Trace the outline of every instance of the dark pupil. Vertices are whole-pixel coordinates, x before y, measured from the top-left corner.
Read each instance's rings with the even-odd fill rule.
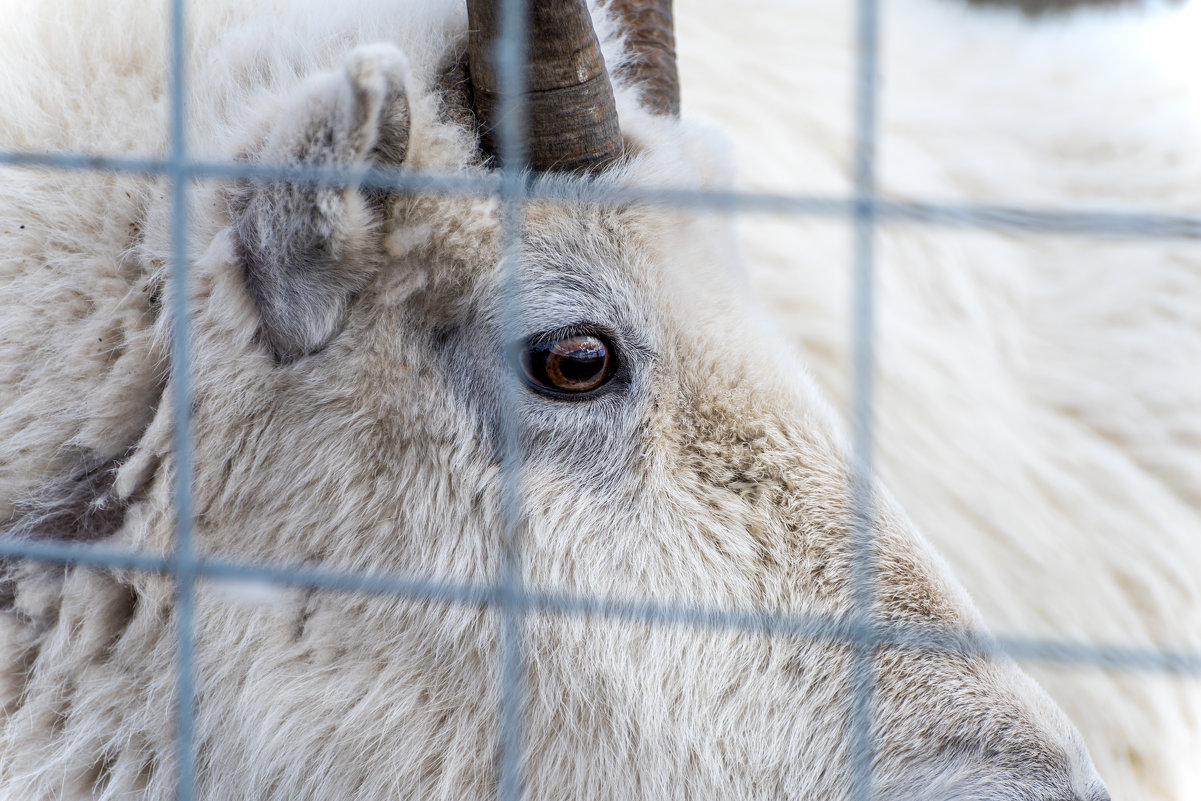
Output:
[[[525,367],[530,378],[544,386],[566,392],[585,392],[599,387],[608,378],[610,359],[610,354],[603,341],[594,336],[580,335],[549,342],[531,344],[526,352]]]

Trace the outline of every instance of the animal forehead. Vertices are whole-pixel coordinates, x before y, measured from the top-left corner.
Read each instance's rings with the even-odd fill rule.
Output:
[[[530,311],[543,310],[561,324],[587,321],[615,326],[634,325],[644,329],[660,316],[654,312],[660,304],[658,283],[655,278],[659,260],[634,216],[619,210],[581,206],[566,207],[533,207],[527,216],[523,228],[521,270],[522,301]]]
[[[695,332],[696,323],[746,312],[743,288],[731,279],[728,263],[737,260],[728,250],[720,221],[647,205],[590,203],[581,188],[580,196],[558,200],[531,199],[522,204],[516,275],[519,279],[522,322],[532,334],[579,323],[593,323],[637,333],[651,350],[680,320]],[[481,310],[499,300],[505,273],[502,256],[506,251],[500,201],[496,198],[441,198],[413,199],[400,203],[386,245],[389,256],[399,265],[421,261],[444,299],[447,293]],[[406,281],[407,269],[392,271]]]
[[[639,250],[645,248],[645,237],[636,220],[637,215],[623,209],[577,202],[538,201],[527,204],[523,209],[522,244],[528,256],[542,262],[561,260],[564,267],[578,271],[590,264],[601,269],[607,265],[610,272],[621,272]]]
[[[699,295],[696,299],[707,303],[723,298],[718,307],[747,300],[742,280],[737,254],[730,246],[730,225],[724,218],[683,210],[636,204],[608,206],[584,202],[554,203],[540,200],[525,207],[522,244],[527,267],[540,278],[576,284],[581,289],[591,285],[611,292],[632,293],[654,299],[663,307]]]

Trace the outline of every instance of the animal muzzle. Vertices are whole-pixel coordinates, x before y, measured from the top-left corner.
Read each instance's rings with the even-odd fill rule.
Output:
[[[1110,801],[1109,793],[1087,756],[1082,754],[1057,770],[1045,771],[1004,763],[1011,762],[1006,756],[985,752],[947,757],[936,757],[920,769],[885,787],[879,787],[873,798],[889,801]]]

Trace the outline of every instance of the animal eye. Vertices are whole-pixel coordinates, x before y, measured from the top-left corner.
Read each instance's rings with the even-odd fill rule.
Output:
[[[612,347],[601,337],[590,334],[575,334],[564,337],[548,339],[535,339],[527,342],[521,353],[521,365],[529,381],[536,386],[553,392],[575,394],[587,393],[597,389],[609,381],[615,371],[616,363]]]

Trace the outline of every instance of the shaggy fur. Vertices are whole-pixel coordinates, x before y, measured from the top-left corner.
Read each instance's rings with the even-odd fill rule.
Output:
[[[513,368],[499,322],[498,211],[495,200],[198,183],[191,233],[196,530],[203,553],[484,583],[499,575],[503,534],[497,461],[499,389]],[[782,340],[795,340],[837,398],[834,275],[842,255],[825,232],[751,231],[752,279],[784,314],[785,334],[770,326],[748,294],[732,228],[709,214],[573,203],[529,206],[523,224],[521,336],[583,325],[606,331],[622,358],[622,381],[585,403],[564,403],[522,389],[524,580],[538,590],[792,613],[844,614],[850,607],[848,461],[833,413]],[[1096,625],[1062,629],[1110,639],[1130,619],[1149,637],[1171,640],[1193,599],[1193,575],[1152,553],[1133,560],[1110,508],[1189,521],[1188,451],[1166,465],[1090,418],[1067,375],[1023,361],[1016,347],[1059,324],[1072,273],[1008,240],[888,231],[885,242],[885,341],[881,445],[886,472],[951,555],[970,555],[959,564],[994,622],[1041,634],[1074,601]],[[174,538],[164,285],[169,205],[157,178],[6,170],[0,190],[0,526],[7,536],[58,536],[74,505],[81,535],[164,553]],[[495,792],[498,618],[491,610],[287,588],[255,596],[202,582],[198,608],[198,789],[200,798],[488,798]],[[848,792],[848,649],[830,642],[534,615],[526,622],[526,777],[528,798],[840,798]],[[485,169],[456,92],[442,90],[461,49],[466,20],[458,4],[356,1],[339,5],[204,3],[190,15],[190,145],[194,155],[473,172]],[[17,564],[6,567],[0,672],[0,798],[169,798],[173,790],[173,587],[165,577]],[[877,790],[882,798],[1103,799],[1105,793],[1075,730],[1040,689],[1008,661],[881,648],[876,679]],[[8,14],[1,52],[4,148],[165,152],[163,20],[158,3],[53,1]],[[760,47],[685,71],[685,105],[714,97],[742,130],[791,131],[769,176],[805,176],[804,188],[845,189],[847,26],[833,3],[802,3],[815,71],[761,84],[791,103],[758,106],[745,84]],[[959,636],[981,627],[971,601],[883,489],[876,501],[878,618]],[[635,88],[618,85],[618,108],[632,155],[597,179],[615,185],[728,186],[724,155],[708,133],[642,112]],[[978,391],[1015,416],[992,418],[1061,447],[1015,459],[1014,493],[1033,486],[1026,526],[1013,526],[1016,510],[971,502],[971,463],[1004,464],[1009,431],[990,460],[976,409],[943,422],[936,402],[907,388],[968,405]],[[930,96],[938,49],[911,43],[909,80],[928,94],[901,102],[895,144],[886,139],[884,183],[893,192],[928,186],[945,91]],[[1107,774],[1148,796],[1185,797],[1186,767],[1165,775],[1139,751],[1157,721],[1193,715],[1185,705],[1146,709],[1147,729],[1089,727]],[[979,22],[948,7],[906,0],[902,31],[968,30]],[[681,46],[729,46],[729,33],[702,29],[721,9],[681,5]],[[1040,548],[1096,563],[1040,597],[1028,588],[1047,575]],[[1115,684],[1072,711],[1134,715],[1140,684]],[[942,188],[993,186],[1022,174],[951,161]],[[1132,454],[1125,473],[1088,446],[1088,432]],[[609,65],[620,65],[620,42],[603,17],[599,27]],[[1103,334],[1107,305],[1080,301],[1081,314]],[[932,425],[970,456],[945,461]],[[1001,49],[1033,32],[1005,17]],[[1096,476],[1107,497],[1090,505],[1079,476]],[[1048,306],[1025,317],[1024,280]],[[1062,182],[1031,166],[1046,200]],[[947,325],[959,350],[920,347],[941,337]],[[1148,475],[1178,490],[1150,494]],[[978,29],[975,56],[994,35]]]

